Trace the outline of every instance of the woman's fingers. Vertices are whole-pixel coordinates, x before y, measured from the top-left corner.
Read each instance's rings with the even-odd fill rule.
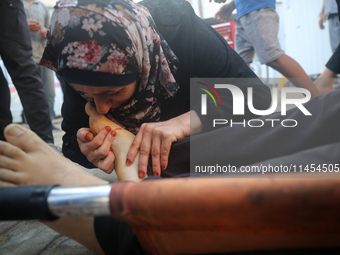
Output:
[[[138,132],[133,141],[128,152],[127,157],[126,163],[129,167],[134,161],[136,156],[139,151],[140,146],[142,139],[142,132]]]
[[[153,126],[151,125],[147,125],[143,124],[141,128],[141,129],[137,135],[138,135],[140,132],[142,137],[140,146],[139,155],[138,172],[139,178],[144,178],[147,172],[147,168],[152,144],[152,138],[153,140],[152,134]]]
[[[115,157],[112,151],[109,151],[106,157],[98,161],[98,167],[103,171],[108,174],[112,173],[114,169],[114,161]]]
[[[109,127],[104,127],[94,138],[89,129],[83,128],[78,131],[77,136],[78,141],[81,152],[87,157],[88,161],[92,163],[96,166],[102,170],[107,173],[111,173],[114,168],[114,160],[115,158],[113,153],[111,150],[111,145],[117,133]]]
[[[107,135],[111,130],[111,128],[109,127],[105,127],[94,137],[90,130],[88,129],[83,128],[78,131],[77,135],[77,139],[82,153],[86,155],[91,152],[92,152],[102,145],[104,140]]]
[[[161,171],[166,169],[168,164],[168,159],[171,146],[172,142],[172,137],[171,133],[168,132],[159,127],[158,127],[153,130],[152,148],[152,164],[154,175],[159,176]]]
[[[162,142],[161,147],[160,159],[161,169],[164,170],[167,168],[168,164],[168,160],[172,143],[172,141],[169,137],[168,139],[164,139]]]
[[[146,173],[150,155],[151,153],[153,174],[156,176],[160,176],[161,170],[165,170],[167,168],[170,149],[173,141],[173,137],[171,132],[167,132],[162,126],[152,125],[148,124],[143,126],[143,127],[137,135],[135,139],[134,146],[133,150],[138,150],[138,144],[140,150],[138,167],[139,173],[140,178],[144,178]]]
[[[162,141],[159,135],[155,135],[152,141],[152,147],[151,151],[152,159],[152,166],[153,172],[155,176],[160,176],[161,168],[160,160],[161,150],[161,145]]]
[[[78,143],[85,143],[91,141],[93,139],[93,135],[90,130],[89,128],[83,128],[79,129],[76,136],[77,136],[77,139]]]

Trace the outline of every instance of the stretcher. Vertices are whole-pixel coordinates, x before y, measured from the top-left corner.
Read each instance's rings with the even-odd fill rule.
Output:
[[[310,178],[281,178],[277,177],[255,178],[182,178],[150,180],[139,182],[119,182],[108,185],[84,187],[32,186],[9,188],[0,188],[0,220],[27,219],[54,220],[61,217],[74,217],[94,215],[111,215],[119,220],[126,221],[132,228],[144,250],[149,254],[197,254],[282,249],[315,248],[331,248],[340,246],[340,178],[319,178],[316,174]]]

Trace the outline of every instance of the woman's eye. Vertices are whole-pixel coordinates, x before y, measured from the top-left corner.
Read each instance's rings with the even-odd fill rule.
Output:
[[[116,96],[120,94],[120,91],[119,91],[117,92],[116,92],[108,94],[110,96]]]

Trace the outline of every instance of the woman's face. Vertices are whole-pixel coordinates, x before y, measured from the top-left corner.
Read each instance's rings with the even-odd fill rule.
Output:
[[[96,109],[99,114],[106,114],[112,108],[116,108],[128,102],[135,92],[137,83],[136,81],[132,83],[125,86],[105,87],[97,87],[71,83],[72,86],[76,91],[90,102],[95,104]]]

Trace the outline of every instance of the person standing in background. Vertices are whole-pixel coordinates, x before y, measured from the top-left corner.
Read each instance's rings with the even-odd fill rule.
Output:
[[[330,8],[329,4],[333,5],[332,6],[332,13],[334,13],[333,1],[335,4],[336,10],[337,15],[332,15],[331,19],[329,18],[332,14],[328,15],[328,20],[330,21],[329,25],[330,29],[330,36],[332,47],[336,40],[331,40],[335,38],[336,29],[333,27],[331,28],[332,24],[336,24],[334,17],[336,17],[337,21],[338,30],[337,31],[338,41],[335,49],[333,52],[333,54],[326,64],[324,71],[320,75],[315,81],[315,85],[322,94],[325,94],[334,90],[333,86],[334,80],[340,72],[340,18],[338,14],[340,7],[340,0],[332,1],[328,0],[324,0],[324,4],[322,10],[320,18],[320,27],[323,28],[323,22],[327,14],[330,13]]]
[[[42,56],[46,42],[46,37],[49,25],[50,17],[49,12],[47,8],[43,3],[38,0],[25,0],[23,1],[28,24],[30,28],[31,41],[32,45],[33,60],[38,64]],[[53,72],[44,66],[38,65],[39,72],[44,85],[46,95],[49,106],[51,119],[54,119],[55,115],[54,109],[55,93],[54,81]]]
[[[52,132],[52,126],[49,111],[49,107],[47,102],[43,85],[37,67],[32,58],[32,50],[29,29],[22,1],[18,0],[0,0],[0,54],[5,66],[11,77],[13,83],[17,90],[30,128],[42,138],[46,142],[52,144],[54,143]],[[0,79],[0,86],[2,87],[0,97],[0,139],[4,140],[3,132],[5,127],[12,122],[12,116],[9,110],[8,97],[10,97],[7,81]],[[5,86],[8,88],[3,88]]]
[[[319,25],[320,29],[325,29],[324,24],[328,19],[329,27],[329,33],[332,52],[334,52],[338,46],[340,42],[340,25],[338,9],[337,5],[336,0],[324,0],[319,20]]]
[[[307,89],[311,92],[312,97],[320,95],[312,80],[309,77],[299,63],[289,56],[285,54],[280,45],[278,37],[279,25],[279,16],[275,10],[276,4],[276,0],[235,0],[223,5],[214,17],[221,21],[227,21],[230,16],[235,9],[237,10],[236,31],[235,41],[236,47],[236,51],[244,60],[248,65],[252,62],[256,51],[260,63],[271,67],[289,79],[295,86]],[[214,0],[219,3],[227,1],[225,0]]]

